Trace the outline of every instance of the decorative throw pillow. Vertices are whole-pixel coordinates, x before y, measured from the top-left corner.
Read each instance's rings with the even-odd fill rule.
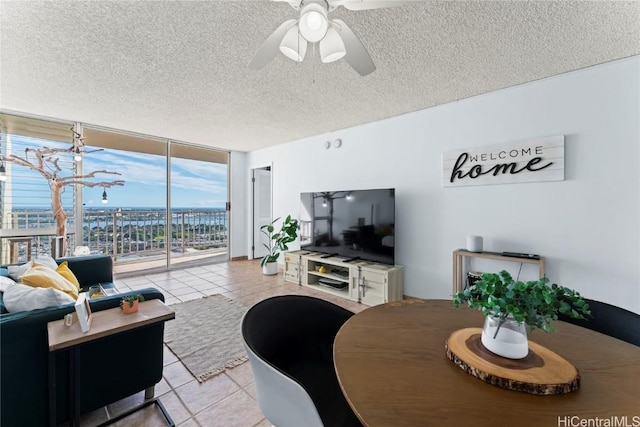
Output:
[[[4,292],[8,286],[13,285],[16,283],[14,280],[9,277],[1,276],[0,277],[0,292]]]
[[[10,278],[5,276],[0,276],[0,314],[3,314],[8,312],[4,303],[3,299],[4,295],[3,294],[6,289],[10,286],[12,286],[16,284],[17,283]]]
[[[48,256],[41,256],[34,261],[29,261],[23,264],[19,265],[12,265],[7,267],[10,277],[16,281],[19,281],[20,277],[30,269],[35,263],[45,266],[50,269],[54,271],[57,269],[58,265],[54,259]]]
[[[0,292],[0,314],[4,314],[9,312],[8,311],[4,303],[4,292]]]
[[[3,294],[3,300],[7,311],[11,313],[55,306],[74,302],[73,298],[65,293],[53,288],[36,288],[19,284],[15,284],[8,287]]]
[[[55,271],[48,268],[42,265],[35,263],[30,270],[20,276],[20,283],[34,287],[51,288],[55,288],[70,295],[75,300],[78,296],[78,290],[77,286],[70,282]]]
[[[55,271],[70,282],[74,284],[78,289],[79,291],[81,287],[78,280],[72,271],[69,269],[67,260],[65,261],[57,267]]]
[[[51,257],[46,255],[42,255],[35,259],[34,262],[35,263],[46,266],[50,269],[55,271],[57,269],[58,265],[56,261]]]
[[[7,266],[8,274],[9,272],[9,277],[16,281],[33,266],[33,261],[29,261],[29,262],[19,265],[13,265]]]

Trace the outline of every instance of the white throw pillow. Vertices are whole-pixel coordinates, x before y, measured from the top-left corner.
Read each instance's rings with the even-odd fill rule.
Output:
[[[7,288],[9,286],[16,284],[16,282],[12,279],[8,277],[4,276],[0,276],[0,292],[4,292]]]
[[[7,267],[8,273],[11,278],[16,281],[18,281],[20,276],[27,272],[32,266],[34,261],[30,261],[26,263],[21,265],[11,265]]]
[[[57,269],[58,265],[54,259],[52,257],[44,255],[45,256],[40,256],[36,259],[33,261],[38,264],[43,265],[54,271]]]
[[[9,285],[4,292],[3,299],[7,311],[11,313],[25,311],[61,305],[75,302],[72,297],[54,288],[35,288],[30,286],[19,284]]]
[[[20,265],[12,265],[7,267],[8,273],[11,278],[16,281],[32,267],[34,261],[28,261],[27,263]],[[38,257],[35,261],[36,263],[44,266],[55,271],[57,269],[58,265],[54,259],[47,255]]]

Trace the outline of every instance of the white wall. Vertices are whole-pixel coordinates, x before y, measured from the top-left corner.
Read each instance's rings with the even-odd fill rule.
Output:
[[[274,216],[300,213],[299,192],[337,189],[396,188],[396,262],[405,267],[405,294],[424,298],[450,298],[452,279],[452,250],[465,246],[467,234],[484,235],[484,250],[536,253],[547,258],[547,275],[552,281],[577,290],[587,297],[608,302],[640,313],[640,57],[634,57],[373,123],[254,152],[247,154],[247,168],[273,161]],[[442,153],[448,150],[511,142],[552,135],[565,135],[565,181],[449,188],[441,187]],[[342,138],[342,148],[324,149],[324,141]],[[517,274],[517,264],[502,264],[491,268],[508,267]],[[474,260],[473,269],[485,267]],[[524,270],[523,278],[536,272]]]

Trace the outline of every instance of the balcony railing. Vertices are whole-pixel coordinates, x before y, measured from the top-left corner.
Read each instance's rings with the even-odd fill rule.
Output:
[[[98,210],[88,209],[83,212],[83,230],[81,240],[70,234],[67,250],[67,254],[72,254],[77,246],[87,246],[90,253],[99,253],[112,255],[115,261],[136,257],[145,257],[162,254],[169,250],[174,254],[187,256],[192,253],[215,252],[225,251],[228,246],[228,237],[227,216],[225,211],[213,209],[176,209],[171,212],[169,222],[165,210],[159,209],[128,209]],[[51,213],[43,211],[12,211],[11,216],[11,224],[19,226],[15,228],[0,230],[1,263],[25,261],[40,254],[51,254],[51,240],[55,235],[55,222]],[[170,236],[166,235],[168,225]]]

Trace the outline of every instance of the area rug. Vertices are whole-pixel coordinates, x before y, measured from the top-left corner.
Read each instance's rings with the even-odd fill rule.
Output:
[[[165,323],[165,343],[199,382],[203,382],[229,368],[236,366],[247,360],[246,354],[242,342],[240,327],[242,317],[247,309],[240,304],[221,295],[213,295],[196,300],[170,305],[176,314],[175,319]]]

